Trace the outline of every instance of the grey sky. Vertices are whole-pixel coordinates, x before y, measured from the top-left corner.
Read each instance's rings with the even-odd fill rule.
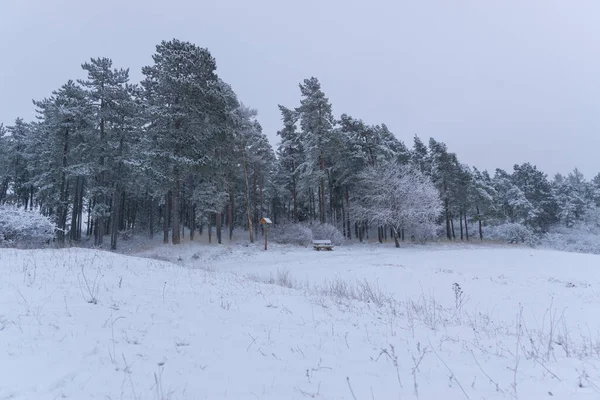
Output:
[[[567,172],[578,166],[588,178],[600,171],[600,120],[600,4],[595,0],[416,1],[412,0],[305,0],[301,1],[267,0],[105,0],[98,2],[75,0],[0,0],[0,121],[10,125],[16,117],[33,118],[32,98],[41,99],[69,79],[84,77],[79,65],[91,57],[110,56],[117,66],[130,67],[133,81],[141,79],[140,67],[150,64],[154,46],[164,39],[180,38],[208,48],[217,60],[220,77],[230,83],[244,103],[258,109],[261,123],[273,144],[281,124],[277,104],[295,107],[299,100],[298,82],[307,77],[318,76],[337,116],[344,112],[369,123],[386,123],[396,136],[411,146],[414,133],[426,141],[431,136],[447,143],[463,162],[491,170],[497,167],[511,169],[513,164],[530,161],[548,173]]]

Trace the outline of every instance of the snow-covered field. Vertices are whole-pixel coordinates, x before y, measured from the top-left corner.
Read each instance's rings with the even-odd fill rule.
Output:
[[[306,399],[393,399],[600,398],[600,273],[600,256],[497,246],[429,245],[396,249],[389,245],[353,245],[336,248],[334,252],[317,252],[301,247],[271,245],[265,253],[259,243],[250,246],[186,243],[180,246],[150,246],[134,252],[138,257],[84,249],[44,250],[0,249],[0,399]]]

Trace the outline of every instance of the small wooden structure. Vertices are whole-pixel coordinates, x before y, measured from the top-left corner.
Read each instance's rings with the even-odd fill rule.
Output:
[[[322,249],[329,250],[327,251],[332,251],[334,246],[331,241],[332,240],[313,240],[313,248],[318,251]]]
[[[260,224],[263,226],[264,232],[264,236],[265,240],[264,244],[264,248],[265,252],[267,250],[268,236],[268,229],[272,222],[269,218],[263,218],[260,220]]]

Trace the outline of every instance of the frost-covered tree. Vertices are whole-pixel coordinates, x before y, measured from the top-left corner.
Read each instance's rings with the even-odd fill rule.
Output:
[[[90,124],[87,145],[81,150],[87,154],[81,165],[88,169],[90,197],[93,203],[92,213],[94,228],[95,246],[102,246],[104,235],[108,233],[109,219],[112,215],[111,248],[115,250],[123,187],[123,174],[125,173],[123,159],[126,155],[128,137],[133,129],[133,121],[137,110],[132,95],[133,88],[129,85],[129,71],[125,69],[114,69],[109,58],[94,58],[81,66],[87,73],[87,79],[79,81],[86,94],[91,114],[88,116]],[[77,190],[83,193],[78,187],[83,185],[83,178],[76,182]],[[81,196],[76,201],[84,201]]]
[[[497,194],[494,188],[493,183],[487,171],[482,172],[474,167],[471,175],[472,179],[468,188],[468,194],[469,204],[474,210],[475,214],[474,217],[478,224],[478,231],[480,240],[483,240],[483,223],[484,219],[493,218],[495,211],[494,205]]]
[[[57,226],[57,238],[59,243],[64,243],[66,238],[74,239],[75,233],[67,224],[69,211],[78,210],[73,205],[73,199],[79,196],[76,183],[78,178],[85,175],[86,171],[80,168],[82,157],[82,148],[85,144],[85,133],[90,125],[90,109],[86,94],[82,88],[73,81],[69,81],[58,90],[53,92],[52,96],[41,101],[33,102],[37,107],[39,122],[32,127],[31,151],[31,184],[38,188],[38,202],[41,206],[44,214],[52,216]]]
[[[145,77],[142,83],[147,101],[148,132],[152,145],[148,150],[151,163],[157,174],[163,177],[162,183],[169,189],[165,195],[170,198],[165,204],[171,203],[172,237],[173,244],[180,244],[180,196],[182,183],[194,168],[200,168],[210,164],[215,158],[214,145],[219,142],[214,138],[225,131],[218,129],[218,124],[225,115],[226,109],[226,100],[222,92],[223,87],[216,73],[216,63],[208,50],[187,42],[175,40],[164,41],[156,47],[156,52],[153,56],[154,64],[141,69]]]
[[[525,163],[521,165],[515,165],[513,173],[511,175],[511,181],[518,187],[532,207],[526,221],[527,225],[536,230],[546,231],[549,226],[557,221],[558,208],[553,195],[551,185],[547,178],[547,175],[529,163]]]
[[[505,170],[497,169],[492,182],[496,195],[494,200],[496,209],[498,213],[497,217],[500,222],[520,223],[524,224],[531,218],[535,216],[533,205],[529,201],[521,189],[514,184],[509,174]]]
[[[355,211],[359,217],[369,221],[375,225],[383,225],[391,227],[394,233],[395,245],[399,247],[399,234],[403,230],[420,241],[435,236],[435,222],[443,209],[439,193],[430,179],[412,166],[403,166],[393,163],[368,168],[359,175],[360,190]]]
[[[434,183],[440,192],[444,206],[444,214],[446,229],[446,236],[448,240],[455,238],[453,222],[453,203],[458,183],[458,179],[459,165],[455,154],[448,152],[447,147],[444,143],[438,142],[434,139],[430,137],[428,154],[429,156],[430,175]],[[417,145],[416,139],[414,144]]]
[[[316,78],[312,77],[299,85],[302,96],[299,107],[295,109],[299,116],[299,120],[302,133],[302,138],[306,158],[301,167],[301,173],[307,189],[311,190],[317,187],[318,197],[319,222],[326,223],[326,179],[330,179],[331,155],[335,153],[338,142],[335,138],[333,127],[335,122],[333,117],[331,104],[321,88],[320,82]]]
[[[577,168],[565,177],[560,174],[556,175],[552,183],[552,190],[558,209],[558,219],[568,227],[572,227],[577,221],[581,220],[588,209],[593,203],[592,188],[586,181],[582,173]]]
[[[10,136],[6,137],[10,146],[6,161],[7,163],[7,172],[10,177],[12,194],[14,198],[13,204],[27,208],[33,209],[33,187],[30,181],[30,172],[31,167],[30,162],[30,143],[28,142],[31,136],[31,125],[25,122],[20,118],[16,118],[14,125],[8,127],[7,130]]]
[[[291,220],[297,222],[300,218],[298,184],[299,186],[299,168],[305,161],[305,155],[301,135],[296,126],[298,118],[296,111],[279,105],[284,127],[276,133],[280,138],[280,142],[278,146],[278,164],[279,168],[277,181],[289,192],[289,196],[283,196],[284,200],[289,197],[291,204],[288,208],[291,212]]]
[[[11,178],[9,170],[10,170],[10,146],[9,137],[7,136],[7,132],[3,124],[0,123],[0,204],[6,203],[7,199],[8,191]]]

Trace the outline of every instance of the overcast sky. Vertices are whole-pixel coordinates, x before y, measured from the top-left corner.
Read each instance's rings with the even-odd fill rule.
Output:
[[[545,0],[434,0],[300,0],[104,0],[100,1],[64,0],[0,0],[0,122],[10,125],[16,117],[33,118],[32,99],[42,99],[68,80],[85,77],[79,66],[91,57],[111,57],[117,67],[130,67],[132,80],[141,80],[140,67],[150,64],[155,45],[165,39],[179,38],[209,49],[216,59],[220,76],[231,85],[244,103],[259,110],[260,122],[274,145],[281,125],[277,104],[295,107],[299,100],[298,83],[310,76],[317,76],[332,103],[336,118],[343,112],[371,123],[384,123],[410,147],[415,133],[426,142],[431,136],[446,143],[462,161],[492,171],[497,167],[511,170],[513,164],[530,161],[552,176],[555,172],[568,172],[576,166],[589,178],[600,171],[600,1]]]

